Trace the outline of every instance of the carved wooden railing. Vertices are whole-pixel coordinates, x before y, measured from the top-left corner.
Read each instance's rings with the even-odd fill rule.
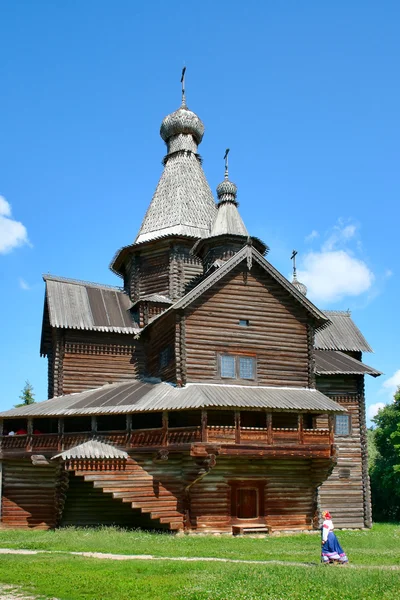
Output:
[[[123,448],[131,448],[185,445],[200,442],[270,446],[271,445],[327,445],[333,443],[332,432],[328,429],[276,428],[243,427],[227,426],[208,426],[204,428],[200,427],[160,428],[113,432],[94,432],[51,434],[39,434],[4,436],[0,436],[0,447],[3,452],[24,451],[35,453],[62,451],[73,447],[92,439],[96,439]]]

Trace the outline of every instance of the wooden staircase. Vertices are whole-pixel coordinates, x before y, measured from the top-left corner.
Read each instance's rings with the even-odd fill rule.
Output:
[[[178,459],[173,459],[161,465],[153,462],[151,457],[145,455],[140,459],[134,460],[130,458],[119,465],[109,465],[105,468],[104,464],[95,465],[91,468],[73,468],[76,476],[83,477],[86,482],[91,482],[95,488],[100,488],[106,494],[111,494],[113,498],[131,504],[132,509],[138,509],[144,514],[173,530],[181,530],[184,525],[184,516],[181,505],[182,487],[180,472],[180,465]]]

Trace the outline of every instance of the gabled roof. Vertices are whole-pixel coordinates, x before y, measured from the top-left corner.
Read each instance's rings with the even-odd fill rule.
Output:
[[[52,460],[59,458],[63,460],[78,459],[127,459],[128,455],[127,452],[121,450],[109,444],[104,443],[94,439],[76,446],[52,457]]]
[[[169,156],[153,197],[142,223],[136,241],[138,243],[166,235],[183,235],[198,238],[205,237],[210,234],[211,227],[216,215],[216,207],[212,193],[205,176],[198,156],[192,152],[179,152]]]
[[[300,388],[249,386],[193,383],[179,388],[165,382],[151,383],[139,380],[106,385],[95,389],[79,393],[56,397],[45,401],[13,409],[0,413],[0,417],[76,416],[84,415],[116,414],[170,410],[210,408],[261,408],[275,410],[300,410],[322,412],[344,412],[342,407],[316,389]]]
[[[248,268],[251,268],[253,261],[260,266],[274,279],[300,304],[305,308],[307,312],[323,326],[329,322],[328,317],[300,292],[256,250],[253,246],[245,245],[242,249],[233,256],[220,267],[202,281],[186,295],[175,303],[169,310],[186,308],[189,305],[239,264],[243,261],[247,261]]]
[[[127,294],[119,288],[115,287],[47,275],[43,277],[46,283],[46,299],[49,321],[51,327],[134,334],[138,332],[138,328],[134,326],[129,310],[132,304]]]
[[[327,311],[325,313],[331,323],[325,328],[316,333],[315,346],[317,349],[328,350],[351,351],[374,352],[360,331],[351,318],[350,311]]]
[[[317,375],[356,374],[365,375],[363,374],[368,374],[374,377],[381,375],[382,373],[358,360],[339,351],[325,350],[315,350],[315,372]]]

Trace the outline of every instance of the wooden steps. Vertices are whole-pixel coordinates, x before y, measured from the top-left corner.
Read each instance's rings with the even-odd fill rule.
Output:
[[[232,525],[232,531],[233,535],[260,534],[268,534],[270,530],[266,525]]]
[[[181,484],[176,467],[171,463],[170,472],[159,473],[159,467],[150,463],[142,465],[132,459],[128,459],[125,470],[89,471],[76,470],[74,475],[83,477],[84,481],[89,482],[97,489],[117,500],[131,504],[132,509],[140,510],[142,514],[167,526],[172,530],[178,530],[183,528],[183,513],[180,509]]]

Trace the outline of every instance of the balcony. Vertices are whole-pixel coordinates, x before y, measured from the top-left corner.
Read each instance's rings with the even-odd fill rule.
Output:
[[[129,428],[125,430],[101,432],[95,430],[72,433],[63,432],[61,427],[60,433],[32,433],[0,436],[0,446],[2,458],[15,457],[23,455],[42,454],[50,456],[83,443],[93,438],[127,450],[136,450],[154,452],[161,448],[171,451],[189,450],[192,456],[202,456],[208,453],[266,456],[288,456],[330,457],[334,451],[333,422],[331,418],[322,419],[322,423],[329,427],[318,425],[316,420],[312,428],[304,428],[305,420],[302,415],[296,415],[297,427],[274,427],[272,417],[267,414],[265,427],[245,426],[240,423],[239,411],[235,412],[234,425],[214,425],[207,423],[207,411],[203,411],[200,425],[173,427],[168,426],[168,418],[164,417],[161,427],[147,427],[139,429]],[[32,425],[27,424],[28,430],[33,430]]]

